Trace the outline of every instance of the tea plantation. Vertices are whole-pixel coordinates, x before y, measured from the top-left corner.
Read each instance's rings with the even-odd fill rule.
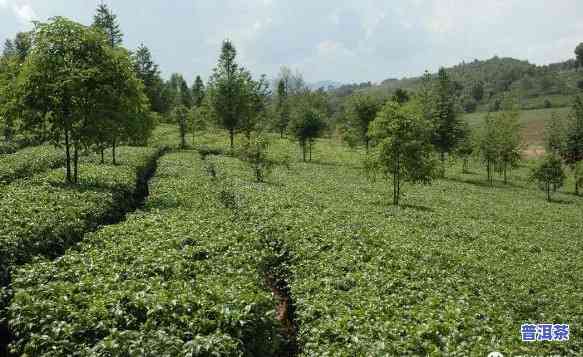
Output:
[[[135,175],[157,156],[158,149],[123,148],[121,166],[99,165],[91,154],[82,160],[83,182],[78,188],[58,186],[64,172],[48,170],[3,186],[2,193],[2,216],[3,264],[11,274],[5,301],[12,353],[17,355],[180,356],[367,356],[412,355],[484,356],[495,350],[510,355],[577,355],[583,353],[583,323],[582,199],[565,192],[558,192],[552,204],[528,180],[529,162],[512,172],[510,183],[487,186],[482,168],[475,163],[470,174],[462,174],[461,165],[451,161],[445,178],[426,186],[406,186],[401,208],[390,205],[390,184],[380,177],[372,183],[362,171],[363,152],[351,150],[327,138],[315,143],[312,162],[299,162],[297,145],[287,139],[271,138],[270,156],[289,165],[276,165],[265,183],[257,183],[250,167],[226,150],[228,140],[224,133],[208,133],[196,139],[195,149],[173,150],[160,158],[145,203],[123,221],[102,219],[113,210],[132,211],[131,207],[120,208],[120,193],[135,191]],[[569,323],[570,339],[565,342],[521,342],[521,323]],[[157,146],[178,142],[176,133],[168,126],[161,126],[154,141]]]

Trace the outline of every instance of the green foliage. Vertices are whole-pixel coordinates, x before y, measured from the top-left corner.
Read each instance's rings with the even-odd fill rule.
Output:
[[[305,163],[308,152],[309,150],[309,158],[311,161],[312,146],[315,139],[320,135],[324,128],[323,114],[314,107],[313,107],[309,101],[302,102],[302,104],[295,108],[292,114],[291,131],[297,141],[299,142],[302,153],[302,158]]]
[[[575,167],[579,162],[583,161],[583,100],[582,96],[578,95],[574,99],[573,106],[566,125],[565,142],[562,156],[566,164],[570,165],[571,167]],[[575,193],[579,195],[579,181],[575,179]]]
[[[583,67],[583,43],[579,43],[575,49],[574,54],[575,52],[577,65],[579,67]]]
[[[53,353],[63,355],[74,353],[124,355],[165,355],[265,356],[277,355],[283,341],[278,332],[279,324],[275,319],[271,294],[261,285],[256,276],[261,257],[255,254],[256,228],[237,225],[233,220],[231,212],[221,207],[218,197],[220,191],[203,172],[201,160],[190,153],[176,153],[163,158],[159,164],[158,174],[144,212],[132,215],[123,223],[105,228],[87,237],[76,250],[70,251],[58,260],[34,263],[22,268],[14,278],[15,294],[10,309],[11,317],[10,324],[19,336],[14,346],[15,353],[40,354]],[[48,307],[52,314],[45,315]]]
[[[393,186],[393,203],[398,206],[401,193],[401,182],[422,183],[429,184],[432,180],[435,173],[434,161],[432,157],[433,153],[429,139],[431,134],[431,124],[423,118],[421,112],[415,104],[403,107],[393,102],[388,102],[382,109],[370,127],[369,134],[375,141],[377,147],[376,160],[386,176],[392,178]]]
[[[134,130],[140,126],[132,125],[131,121],[137,118],[144,118],[140,114],[147,111],[147,99],[144,94],[142,82],[137,79],[128,53],[122,48],[109,48],[101,33],[61,17],[57,17],[46,23],[37,23],[34,32],[34,44],[19,75],[17,91],[22,113],[30,111],[45,114],[24,116],[27,121],[27,127],[49,128],[53,141],[58,145],[64,137],[66,168],[66,181],[71,182],[77,181],[78,150],[94,144],[102,151],[106,143],[112,143],[112,159],[115,165],[115,149],[121,140],[127,140],[130,135],[129,130]],[[70,172],[73,163],[75,173]]]
[[[197,75],[194,83],[192,87],[192,95],[193,105],[196,107],[201,107],[203,103],[203,101],[205,97],[205,87],[201,77]]]
[[[20,178],[25,178],[44,171],[61,166],[64,161],[64,156],[62,150],[46,145],[26,148],[11,154],[0,156],[0,183],[8,183]]]
[[[365,96],[357,94],[350,97],[347,102],[345,109],[346,113],[345,113],[348,126],[353,129],[352,132],[357,134],[360,141],[364,143],[368,153],[370,140],[368,133],[370,123],[373,122],[381,108],[381,104],[377,99],[370,96]],[[404,92],[400,95],[405,95],[408,93]],[[405,100],[404,96],[400,99]]]
[[[241,150],[240,155],[241,160],[248,163],[252,170],[257,182],[264,182],[266,178],[270,173],[274,164],[273,160],[271,160],[268,154],[269,152],[269,142],[267,138],[259,134],[254,134],[246,141]]]
[[[549,155],[533,170],[531,178],[532,180],[537,182],[541,190],[545,191],[547,195],[547,200],[551,202],[551,192],[563,186],[566,176],[563,169],[560,157],[556,155]]]
[[[123,34],[121,30],[118,22],[117,17],[109,8],[106,3],[102,3],[98,5],[94,18],[93,22],[93,26],[104,33],[107,38],[109,45],[113,48],[122,44],[123,38]]]
[[[462,134],[460,117],[457,112],[456,106],[456,102],[453,83],[450,79],[445,69],[441,68],[438,74],[438,78],[435,84],[435,107],[433,111],[433,124],[434,132],[432,136],[432,142],[441,156],[442,163],[444,164],[445,154],[454,151],[461,139]]]
[[[163,80],[161,79],[158,65],[153,62],[150,50],[145,45],[141,44],[136,51],[132,55],[132,59],[134,63],[134,69],[138,78],[144,83],[144,90],[148,98],[153,111],[159,113],[164,113],[169,110],[167,101],[163,96]]]
[[[564,152],[565,136],[565,124],[563,118],[559,116],[557,112],[553,112],[550,119],[545,124],[545,148],[548,153],[556,155],[560,155]]]
[[[191,120],[189,117],[191,113],[189,112],[188,108],[183,105],[179,105],[174,108],[172,115],[173,120],[177,123],[179,131],[180,139],[180,147],[185,149],[186,145],[186,136],[188,132],[188,125]]]
[[[281,138],[283,138],[284,134],[287,129],[289,125],[291,108],[290,107],[290,101],[288,93],[288,89],[286,86],[286,81],[282,79],[278,81],[276,104],[275,112],[277,117],[277,121],[276,126],[280,133]]]
[[[393,101],[401,105],[405,104],[406,103],[410,100],[410,96],[408,92],[402,88],[398,88],[393,95],[391,99]]]

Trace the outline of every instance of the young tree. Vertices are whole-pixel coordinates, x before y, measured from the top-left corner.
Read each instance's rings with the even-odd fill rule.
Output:
[[[578,68],[583,66],[583,43],[579,43],[575,49],[575,51],[577,67]]]
[[[392,101],[393,101],[401,105],[405,104],[406,103],[410,100],[410,96],[408,92],[404,89],[398,88],[395,92],[392,97]]]
[[[374,167],[381,168],[388,177],[392,177],[393,189],[393,203],[398,207],[400,199],[402,182],[423,183],[427,184],[431,182],[434,176],[435,168],[432,146],[430,142],[431,128],[431,123],[424,118],[420,109],[416,104],[401,106],[394,102],[388,102],[379,113],[377,117],[371,124],[369,132],[371,137],[375,139],[377,150]]]
[[[579,162],[583,161],[583,98],[578,94],[574,99],[573,106],[566,126],[564,150],[562,155],[566,164],[570,166],[574,173],[576,172],[575,168]],[[579,180],[575,180],[575,194],[579,196]]]
[[[196,144],[196,136],[197,132],[205,129],[207,125],[207,119],[209,115],[209,110],[207,106],[201,103],[201,105],[193,107],[191,110],[190,118],[191,118],[190,128],[192,133],[192,143],[194,147]]]
[[[236,61],[236,50],[233,44],[229,40],[225,40],[223,43],[221,54],[209,82],[209,91],[211,107],[219,121],[220,125],[229,132],[230,144],[232,150],[234,147],[234,136],[239,123],[240,116],[243,109],[243,85],[244,81],[241,80],[243,69],[239,67]]]
[[[291,126],[291,130],[294,136],[299,142],[302,154],[303,161],[306,162],[306,157],[309,151],[309,160],[311,161],[313,141],[320,135],[324,127],[323,115],[317,110],[304,101],[294,112],[292,116]]]
[[[499,160],[498,163],[498,171],[504,178],[504,184],[507,184],[507,176],[508,170],[516,167],[521,157],[521,147],[520,126],[518,120],[519,116],[519,112],[515,110],[507,110],[495,115],[498,128],[497,132],[499,136],[498,141]]]
[[[432,141],[437,150],[440,154],[440,158],[442,163],[442,176],[445,176],[445,155],[453,151],[456,147],[461,139],[461,123],[455,105],[456,101],[455,94],[455,90],[449,76],[443,67],[439,69],[437,83],[435,89],[435,109],[433,114],[434,132]]]
[[[370,142],[369,131],[369,124],[374,121],[378,113],[381,108],[381,104],[374,98],[372,96],[356,94],[354,95],[348,100],[346,108],[346,114],[348,121],[348,125],[353,128],[361,141],[365,144],[366,152],[368,155]]]
[[[551,192],[563,186],[564,181],[566,177],[562,165],[561,159],[556,155],[550,154],[533,171],[531,176],[531,180],[536,181],[541,189],[545,191],[547,195],[547,200],[551,202]]]
[[[123,38],[123,33],[122,33],[118,22],[117,17],[109,8],[106,4],[102,3],[98,5],[95,16],[94,15],[93,26],[103,32],[106,36],[108,40],[109,45],[113,48],[122,44]]]
[[[240,76],[242,92],[241,101],[242,106],[239,123],[239,128],[245,135],[248,140],[249,140],[253,131],[262,130],[265,123],[264,116],[267,105],[267,101],[270,94],[269,85],[264,75],[258,80],[253,80],[250,73],[246,71],[243,71]]]
[[[145,45],[141,44],[132,56],[135,71],[139,79],[141,79],[144,85],[144,89],[150,103],[152,110],[158,113],[165,113],[168,109],[166,104],[162,96],[163,86],[163,80],[161,79],[158,65],[153,62],[150,50]]]
[[[275,110],[277,118],[277,123],[276,125],[280,133],[280,137],[283,138],[286,130],[289,124],[290,116],[290,108],[288,96],[288,90],[286,86],[286,81],[282,79],[278,81],[277,91],[276,106]]]
[[[545,139],[545,149],[549,154],[560,155],[564,152],[565,146],[565,128],[564,123],[561,117],[555,112],[553,112],[550,119],[545,123],[545,129],[544,133]]]
[[[181,138],[181,147],[183,150],[186,146],[186,137],[188,130],[189,115],[189,111],[187,107],[183,105],[179,104],[173,109],[172,114],[173,119],[175,120],[178,126],[180,138]]]
[[[271,171],[273,164],[268,155],[269,141],[265,137],[260,134],[252,134],[244,144],[240,154],[241,159],[249,165],[252,169],[257,182],[264,182],[265,178]]]
[[[481,160],[485,164],[487,171],[487,178],[490,185],[493,186],[493,173],[499,158],[499,137],[496,118],[489,112],[485,117],[483,126],[480,134],[478,147]]]
[[[189,109],[191,108],[193,103],[192,98],[192,93],[182,75],[177,73],[174,73],[167,84],[173,97],[173,106],[179,106],[181,105]]]
[[[205,97],[205,87],[201,77],[197,76],[194,83],[192,87],[192,95],[193,105],[196,107],[201,107],[203,103],[203,101]]]
[[[463,160],[462,167],[462,173],[468,173],[469,161],[471,157],[474,153],[475,145],[474,140],[473,133],[470,127],[467,122],[464,122],[461,129],[463,132],[462,139],[459,144],[456,151],[457,155]]]

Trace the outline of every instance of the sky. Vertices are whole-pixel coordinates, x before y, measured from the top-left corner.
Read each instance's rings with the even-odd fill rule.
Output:
[[[418,76],[426,70],[434,71],[441,67],[495,56],[519,58],[538,64],[546,64],[565,60],[574,57],[573,50],[579,42],[583,42],[583,0],[575,0],[303,0],[104,0],[118,16],[124,35],[124,46],[133,50],[142,42],[151,50],[165,77],[175,72],[183,74],[190,82],[197,74],[207,78],[216,63],[222,42],[226,37],[233,41],[238,51],[238,62],[256,75],[263,74],[274,78],[283,64],[300,72],[308,82],[331,80],[346,83],[370,81],[374,83],[385,79]],[[85,24],[91,23],[98,0],[0,0],[0,41],[14,36],[16,32],[32,29],[31,21],[44,21],[53,16],[64,16]]]

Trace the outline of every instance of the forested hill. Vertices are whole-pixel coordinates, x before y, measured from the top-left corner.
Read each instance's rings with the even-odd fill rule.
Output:
[[[446,69],[455,83],[460,100],[466,112],[483,111],[496,108],[499,104],[501,96],[505,93],[513,93],[519,98],[522,109],[531,109],[549,107],[559,107],[570,105],[570,96],[583,87],[583,71],[577,71],[575,59],[544,66],[537,66],[526,61],[509,58],[494,57],[487,60],[476,60],[468,63],[464,62]],[[422,76],[410,78],[396,79],[387,79],[376,85],[365,83],[342,86],[335,91],[338,95],[348,95],[355,91],[364,91],[381,95],[389,95],[399,88],[409,91],[415,91],[421,83]]]

